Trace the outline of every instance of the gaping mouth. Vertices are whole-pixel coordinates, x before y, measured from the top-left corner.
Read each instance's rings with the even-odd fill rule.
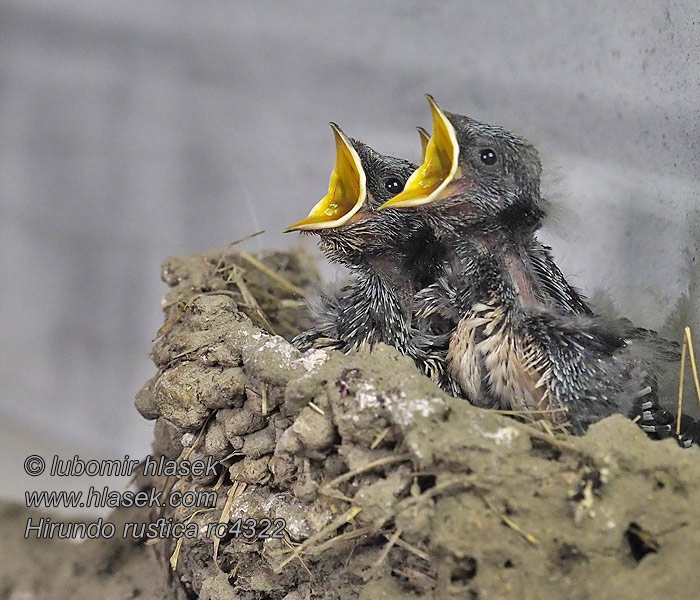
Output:
[[[450,182],[455,179],[458,169],[459,148],[454,128],[450,122],[431,96],[426,95],[431,108],[433,121],[433,133],[425,148],[423,162],[407,181],[403,191],[382,205],[378,209],[413,207],[428,204],[438,199],[441,193]]]
[[[336,159],[329,183],[328,194],[313,207],[306,218],[288,227],[285,232],[297,230],[315,230],[335,228],[347,223],[362,207],[366,198],[366,177],[358,154],[347,137],[335,123],[330,123],[334,134],[336,146]]]

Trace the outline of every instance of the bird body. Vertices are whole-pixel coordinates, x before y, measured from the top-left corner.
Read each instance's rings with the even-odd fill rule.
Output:
[[[582,433],[589,424],[615,412],[629,414],[640,398],[651,395],[655,385],[653,371],[657,360],[673,356],[675,347],[649,333],[643,334],[624,319],[606,318],[588,313],[567,312],[541,294],[535,274],[527,270],[528,263],[519,259],[512,244],[498,244],[497,253],[475,244],[468,250],[461,244],[460,268],[441,278],[429,291],[434,296],[417,311],[420,316],[429,318],[434,311],[439,311],[441,319],[452,326],[447,355],[448,373],[459,385],[463,394],[477,406],[526,412],[562,425],[568,424],[573,432]]]
[[[422,221],[414,219],[392,219],[380,218],[375,221],[368,218],[365,222],[351,224],[346,231],[328,232],[322,236],[319,245],[331,261],[343,264],[353,272],[353,279],[334,294],[326,295],[316,310],[317,328],[326,337],[334,340],[333,344],[345,352],[382,342],[393,346],[404,353],[414,355],[418,351],[410,347],[414,292],[429,283],[430,273],[436,271],[439,252],[429,230]]]

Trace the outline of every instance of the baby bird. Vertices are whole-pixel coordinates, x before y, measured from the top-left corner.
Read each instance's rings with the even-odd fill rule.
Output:
[[[285,230],[317,234],[321,249],[330,261],[342,264],[353,271],[355,278],[337,293],[324,298],[316,316],[318,323],[313,329],[298,336],[293,342],[300,350],[324,343],[346,351],[380,342],[387,343],[415,359],[424,371],[438,380],[444,360],[420,349],[413,343],[412,320],[414,294],[434,282],[443,263],[444,250],[422,217],[418,213],[376,212],[379,206],[401,191],[416,167],[406,160],[382,155],[361,142],[348,138],[335,123],[331,123],[336,143],[336,160],[327,195],[315,205],[307,217]]]
[[[590,424],[617,411],[629,416],[642,406],[657,407],[655,372],[659,360],[676,358],[677,347],[648,331],[635,328],[628,320],[595,316],[580,297],[567,283],[548,252],[534,237],[544,215],[540,193],[541,164],[535,147],[507,131],[459,115],[443,112],[429,96],[433,117],[433,131],[423,163],[408,180],[403,191],[379,209],[415,207],[430,225],[437,239],[450,249],[444,277],[419,294],[422,308],[418,313],[428,319],[437,314],[451,325],[447,369],[471,402],[482,407],[517,410],[569,427],[573,433],[582,434]]]

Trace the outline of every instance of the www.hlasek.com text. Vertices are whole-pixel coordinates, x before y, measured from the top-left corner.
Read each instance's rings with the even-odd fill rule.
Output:
[[[25,501],[27,508],[94,508],[167,507],[202,508],[215,508],[218,496],[215,491],[210,490],[194,491],[190,490],[182,492],[176,489],[164,496],[163,491],[155,488],[136,492],[128,490],[121,492],[104,487],[99,490],[91,486],[87,492],[81,491],[25,491]]]

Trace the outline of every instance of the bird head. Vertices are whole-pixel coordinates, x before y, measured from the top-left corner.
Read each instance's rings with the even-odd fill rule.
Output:
[[[526,226],[531,227],[542,218],[539,206],[541,166],[537,150],[525,140],[501,128],[481,123],[471,118],[443,111],[432,98],[428,96],[433,118],[433,133],[425,149],[423,162],[408,180],[402,192],[383,204],[379,209],[421,207],[428,213],[455,219],[468,226],[495,229],[505,226],[510,229]]]
[[[408,161],[402,159],[380,154],[362,142],[347,137],[336,123],[330,123],[335,138],[336,154],[335,163],[330,179],[328,192],[311,210],[308,216],[288,227],[285,232],[297,230],[322,234],[331,230],[338,231],[350,231],[355,223],[378,217],[376,209],[402,190],[416,166]]]

